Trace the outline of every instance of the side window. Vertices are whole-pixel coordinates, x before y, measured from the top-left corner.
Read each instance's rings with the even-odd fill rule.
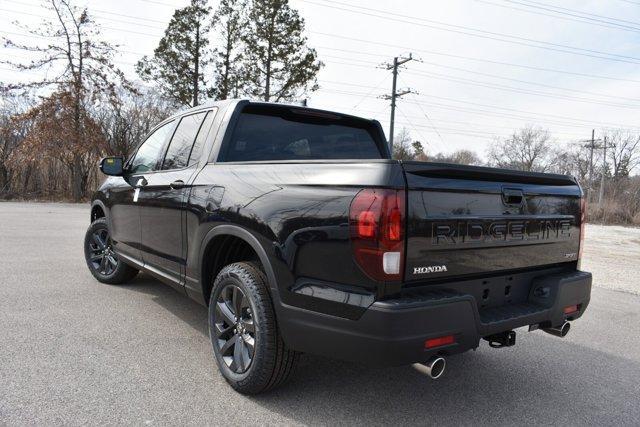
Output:
[[[198,162],[202,153],[202,150],[212,124],[216,114],[216,110],[210,110],[207,114],[199,131],[195,142],[191,151],[188,163],[189,167],[190,166]]]
[[[154,131],[143,143],[139,148],[131,164],[130,169],[132,173],[137,173],[150,171],[154,170],[160,156],[163,147],[167,137],[172,128],[173,122],[169,122]]]
[[[207,112],[202,112],[185,116],[181,119],[172,138],[162,165],[163,170],[183,168],[188,165],[190,155],[200,128]]]

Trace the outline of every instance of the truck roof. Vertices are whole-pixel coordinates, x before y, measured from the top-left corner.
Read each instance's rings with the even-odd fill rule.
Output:
[[[314,108],[293,103],[270,102],[260,101],[255,101],[245,98],[233,98],[235,99],[219,100],[216,101],[212,100],[206,101],[199,105],[191,108],[180,111],[168,118],[169,119],[175,118],[190,112],[192,112],[213,107],[217,107],[221,109],[235,108],[239,104],[244,104],[259,105],[279,107],[290,107],[307,111],[328,114],[338,115],[338,116],[370,121],[377,122],[375,119],[338,112],[333,110],[329,110]]]

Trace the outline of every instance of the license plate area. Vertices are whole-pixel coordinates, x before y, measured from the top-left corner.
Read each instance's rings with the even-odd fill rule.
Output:
[[[481,280],[477,289],[472,293],[476,300],[479,309],[481,309],[526,302],[528,298],[532,280],[528,277],[510,275],[484,279]]]

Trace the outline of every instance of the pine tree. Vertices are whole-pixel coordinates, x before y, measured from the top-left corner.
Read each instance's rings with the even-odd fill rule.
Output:
[[[213,16],[213,25],[220,38],[220,48],[215,51],[215,85],[212,92],[216,99],[222,100],[238,96],[239,90],[245,87],[245,72],[242,66],[243,54],[243,41],[246,29],[246,0],[221,0],[219,7]]]
[[[288,0],[250,0],[247,31],[244,38],[247,48],[244,63],[249,85],[245,91],[251,95],[267,101],[295,100],[309,90],[313,91],[318,88],[316,77],[323,64],[318,60],[315,49],[307,47],[307,38],[303,35],[304,27],[304,19],[299,16],[298,12],[290,7]]]
[[[207,5],[207,0],[191,0],[191,5],[176,10],[152,58],[144,57],[137,63],[136,70],[143,80],[154,82],[159,85],[164,95],[182,105],[196,106],[207,93],[204,69],[211,61],[208,49],[208,35],[210,28],[210,9]]]

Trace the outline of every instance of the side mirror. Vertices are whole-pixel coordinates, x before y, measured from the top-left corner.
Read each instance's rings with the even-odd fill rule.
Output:
[[[100,162],[100,171],[106,175],[115,176],[122,176],[124,173],[124,157],[104,157]]]

